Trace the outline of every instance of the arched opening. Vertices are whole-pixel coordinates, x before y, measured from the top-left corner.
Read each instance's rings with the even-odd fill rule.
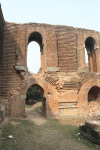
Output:
[[[89,90],[88,95],[88,101],[89,111],[89,115],[94,116],[92,115],[96,114],[100,113],[100,88],[98,86],[94,86]]]
[[[36,84],[35,84],[31,86],[30,86],[27,91],[26,93],[25,106],[25,111],[27,116],[29,111],[29,110],[34,114],[40,114],[44,116],[45,118],[46,114],[46,100],[43,96],[44,91],[41,86],[40,86]]]
[[[38,32],[35,32],[31,33],[28,39],[28,45],[27,60],[27,68],[29,71],[27,72],[36,73],[43,73],[43,50],[42,37],[40,33]]]
[[[85,42],[85,47],[87,51],[88,57],[88,63],[89,71],[92,72],[97,72],[97,68],[96,59],[95,48],[96,42],[94,38],[90,37],[88,37]]]

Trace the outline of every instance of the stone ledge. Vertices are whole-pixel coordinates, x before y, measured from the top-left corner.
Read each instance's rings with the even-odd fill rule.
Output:
[[[59,71],[59,67],[47,67],[47,71]]]
[[[59,109],[68,109],[73,108],[77,108],[77,106],[59,106]]]
[[[23,66],[15,66],[16,71],[24,71],[25,73],[25,67]]]
[[[59,100],[59,103],[77,103],[79,101],[76,99],[70,100],[62,99],[64,100]]]

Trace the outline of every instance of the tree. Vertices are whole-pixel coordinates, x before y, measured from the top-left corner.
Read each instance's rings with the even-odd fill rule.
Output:
[[[29,104],[29,99],[36,100],[42,99],[41,98],[41,91],[35,86],[31,86],[28,90],[26,96],[26,103]]]
[[[27,73],[31,74],[30,70],[29,72],[29,67],[27,67]]]
[[[37,74],[41,74],[41,67],[40,67],[38,72],[37,73]]]

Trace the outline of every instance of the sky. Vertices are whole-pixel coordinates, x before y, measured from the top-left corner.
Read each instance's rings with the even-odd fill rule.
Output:
[[[9,22],[24,23],[32,22],[41,23],[45,23],[55,25],[64,25],[76,27],[80,28],[84,28],[93,30],[100,31],[100,0],[0,0],[3,13],[4,17],[5,20]],[[41,65],[40,54],[40,49],[38,44],[34,42],[28,46],[28,66],[30,71],[34,73],[37,73]],[[38,60],[39,64],[37,66],[36,60]],[[32,55],[34,58],[35,64],[33,61],[32,63],[33,59]]]

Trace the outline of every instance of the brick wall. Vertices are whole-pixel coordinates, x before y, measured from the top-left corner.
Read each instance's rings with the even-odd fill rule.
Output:
[[[76,34],[76,29],[72,27],[62,26],[56,26],[55,31],[56,31],[57,45],[58,58],[58,62],[59,70],[62,72],[73,72],[77,70],[77,45],[76,41],[77,43]]]
[[[1,6],[0,4],[0,124],[2,122],[5,116],[5,115],[4,111],[5,113],[4,107],[6,106],[3,105],[2,98],[2,93],[1,92],[2,88],[1,84],[2,78],[2,68],[3,54],[3,43],[4,29],[4,22],[5,24],[4,19],[2,11]]]
[[[89,67],[91,71],[99,73],[100,71],[100,38],[99,32],[91,30],[75,28],[67,26],[42,24],[34,23],[20,24],[4,22],[2,11],[0,6],[0,67],[0,79],[2,78],[0,85],[0,95],[5,105],[5,112],[6,116],[24,116],[25,112],[25,95],[30,85],[35,83],[36,79],[37,79],[36,84],[40,84],[44,91],[44,99],[46,99],[46,106],[47,116],[59,116],[59,114],[66,116],[67,113],[73,110],[71,107],[75,108],[73,112],[77,112],[75,109],[83,107],[82,103],[84,100],[84,96],[87,97],[88,92],[86,87],[84,86],[87,81],[89,75],[95,75],[93,74],[86,73],[85,54],[84,50],[85,46],[85,42],[88,37],[91,37],[95,39],[97,48],[91,57],[89,55],[89,64],[92,63]],[[40,34],[43,40],[39,43],[42,54],[41,59],[42,75],[38,76],[38,79],[35,75],[29,76],[27,74],[27,47],[29,43],[29,39],[30,35],[35,32]],[[87,100],[83,103],[87,108]],[[34,36],[33,41],[38,41]],[[74,95],[74,97],[68,98],[70,95]],[[81,89],[84,90],[85,87],[85,95]],[[100,80],[98,75],[96,79]],[[51,68],[51,72],[47,70]],[[81,94],[83,94],[83,98],[82,99]],[[18,69],[19,66],[22,70]],[[88,86],[88,91],[90,87],[92,87]],[[23,86],[25,83],[26,87]],[[17,70],[15,69],[17,65]],[[97,84],[95,82],[93,85]],[[70,106],[70,101],[72,105]],[[37,81],[41,80],[41,82]],[[70,111],[69,111],[69,107],[70,107]]]
[[[1,96],[1,86],[2,72],[2,62],[3,56],[2,51],[3,53],[3,47],[2,49],[3,45],[3,41],[4,29],[4,19],[1,7],[1,4],[0,7],[0,98]],[[0,100],[1,102],[1,97]]]
[[[99,65],[100,67],[100,62],[99,58],[100,54],[100,46],[99,39],[100,37],[99,32],[92,30],[85,29],[81,29],[77,28],[76,30],[77,36],[77,52],[78,66],[78,70],[83,70],[81,69],[85,70],[86,66],[85,61],[85,54],[84,50],[85,46],[85,42],[88,37],[92,37],[96,42],[95,47],[97,46],[98,47],[95,52],[96,56],[96,60],[95,60],[97,65],[96,68],[97,68],[97,72],[100,72],[100,68]],[[93,59],[94,62],[94,54],[92,59]],[[93,66],[95,64],[92,64],[92,68]],[[90,59],[89,61],[90,64]],[[88,57],[90,58],[90,56]],[[91,68],[91,65],[90,66]]]
[[[34,32],[38,32],[42,37],[42,43],[43,53],[42,57],[43,73],[47,72],[47,68],[52,67],[52,68],[59,67],[59,71],[62,72],[75,72],[80,69],[84,69],[85,67],[85,63],[84,44],[87,37],[92,36],[96,41],[98,46],[99,44],[98,40],[99,35],[98,32],[89,30],[73,28],[74,27],[62,26],[55,26],[43,24],[30,23],[26,24],[18,24],[5,22],[4,31],[3,55],[2,66],[2,95],[2,99],[4,99],[6,110],[6,115],[8,115],[9,117],[10,111],[10,107],[9,102],[14,92],[18,89],[20,89],[21,84],[25,81],[21,78],[20,73],[16,73],[15,65],[16,66],[24,66],[26,72],[27,68],[27,49],[29,36]],[[99,59],[96,59],[97,63],[98,65],[99,64]],[[100,51],[97,51],[97,56],[99,52]],[[99,68],[98,66],[96,67]]]
[[[17,50],[20,54],[21,52],[18,42],[18,37],[17,39],[18,33],[18,26],[17,28],[16,24],[11,24],[6,22],[4,28],[4,38],[3,49],[3,53],[2,70],[2,99],[4,99],[6,110],[7,108],[6,115],[10,116],[9,115],[9,103],[10,97],[13,93],[13,90],[17,89],[17,86],[22,82],[20,77],[18,73],[17,75],[15,68],[17,61]],[[23,57],[18,59],[20,64],[20,59],[21,59],[21,63],[24,58]],[[21,53],[19,57],[22,55]]]

